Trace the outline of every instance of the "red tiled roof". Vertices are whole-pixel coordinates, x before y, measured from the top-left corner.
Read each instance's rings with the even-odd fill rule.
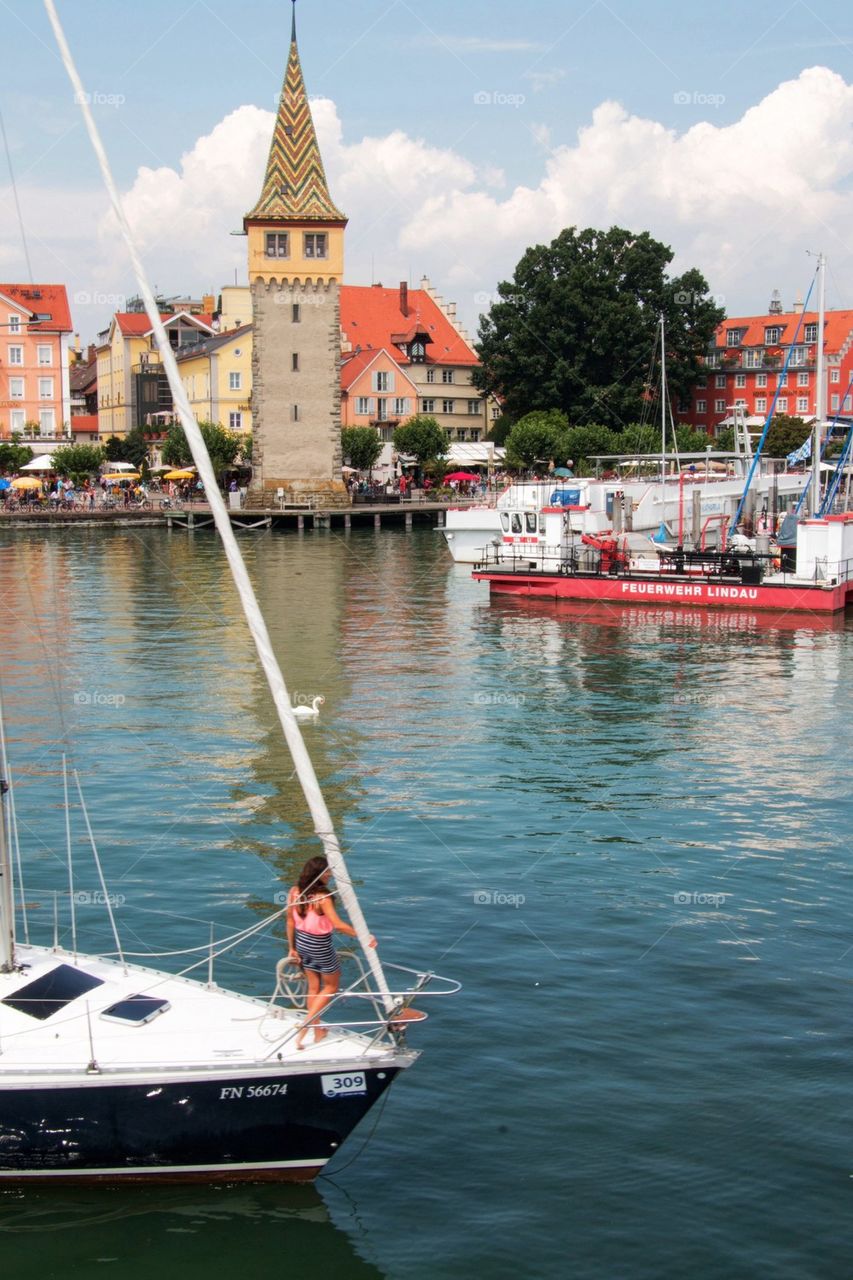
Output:
[[[146,313],[116,313],[115,317],[121,333],[125,336],[144,336],[151,331],[151,323]],[[197,314],[189,317],[209,327],[212,325],[212,316],[208,314]],[[190,314],[188,313],[163,313],[160,318],[165,324],[175,319],[177,314]]]
[[[66,290],[64,285],[22,284],[0,284],[0,294],[13,301],[30,313],[49,314],[51,319],[37,323],[33,322],[29,326],[30,332],[72,332],[72,323]]]
[[[76,415],[71,417],[70,422],[72,434],[97,434],[99,430],[98,421],[98,414],[92,415]]]
[[[719,346],[726,346],[726,331],[732,329],[747,329],[739,345],[743,347],[766,345],[764,336],[766,327],[775,327],[781,329],[780,345],[787,345],[793,342],[801,312],[791,312],[782,314],[767,314],[743,317],[728,317],[716,330],[716,339]],[[830,354],[838,353],[845,342],[853,332],[853,310],[826,311],[825,320],[825,351]],[[804,331],[806,323],[818,323],[818,312],[806,312],[799,332],[798,345],[805,345]]]
[[[400,310],[400,291],[379,286],[354,286],[342,285],[340,291],[341,326],[349,342],[366,350],[392,346],[391,336],[410,332],[414,327],[427,333],[431,341],[427,346],[426,364],[442,363],[472,366],[479,363],[475,352],[459,335],[445,315],[425,290],[408,290],[408,316]],[[393,356],[398,363],[407,364],[409,359],[400,352]]]
[[[72,365],[69,371],[70,387],[72,391],[85,392],[87,388],[93,387],[97,381],[97,364],[95,360],[91,363]]]

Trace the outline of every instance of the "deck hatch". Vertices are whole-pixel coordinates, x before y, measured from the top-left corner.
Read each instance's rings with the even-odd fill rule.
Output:
[[[140,1025],[148,1023],[160,1014],[166,1012],[170,1007],[169,1001],[163,998],[140,994],[134,994],[116,1002],[101,1012],[101,1018],[105,1020]]]
[[[2,1004],[41,1021],[47,1020],[78,997],[103,984],[103,980],[66,964],[61,964],[19,989],[3,1000]]]

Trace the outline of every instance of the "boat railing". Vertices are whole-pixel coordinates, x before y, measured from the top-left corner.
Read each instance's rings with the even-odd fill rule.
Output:
[[[335,995],[321,1013],[324,1026],[332,1025],[338,1031],[359,1032],[369,1037],[364,1052],[381,1043],[403,1046],[408,1025],[427,1017],[423,1011],[411,1008],[413,1001],[453,995],[462,988],[459,982],[430,971],[422,972],[400,965],[382,962],[386,974],[405,975],[397,988],[389,988],[391,1007],[386,1009],[382,994],[374,987],[372,975],[357,952],[342,949],[338,956],[356,970],[355,977]],[[304,1013],[307,1005],[307,983],[300,965],[284,957],[276,965],[276,982],[267,1010],[268,1019],[277,1019],[285,1012]],[[266,1040],[276,1040],[267,1056],[277,1053],[298,1035],[302,1025],[301,1021],[284,1035],[270,1036],[267,1021]],[[348,1002],[365,1002],[373,1016],[336,1016]]]

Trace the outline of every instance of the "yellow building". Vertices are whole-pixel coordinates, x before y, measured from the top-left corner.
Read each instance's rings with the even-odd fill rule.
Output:
[[[158,415],[172,413],[171,394],[148,317],[145,313],[116,313],[108,329],[100,334],[96,350],[98,378],[98,432],[103,440],[112,434],[123,438],[134,426],[147,426]],[[160,316],[176,354],[213,336],[212,315],[180,312]]]
[[[249,433],[252,428],[251,404],[252,368],[252,325],[244,325],[216,335],[179,352],[177,356],[179,372],[196,420],[215,422],[240,433]]]

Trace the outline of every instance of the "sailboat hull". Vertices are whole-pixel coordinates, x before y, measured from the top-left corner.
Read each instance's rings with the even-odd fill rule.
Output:
[[[0,1180],[14,1182],[63,1177],[83,1181],[312,1180],[389,1086],[400,1068],[332,1070],[319,1071],[257,1075],[243,1074],[211,1081],[185,1080],[169,1083],[108,1084],[96,1073],[74,1087],[46,1089],[43,1081],[31,1088],[3,1090],[0,1096]]]

